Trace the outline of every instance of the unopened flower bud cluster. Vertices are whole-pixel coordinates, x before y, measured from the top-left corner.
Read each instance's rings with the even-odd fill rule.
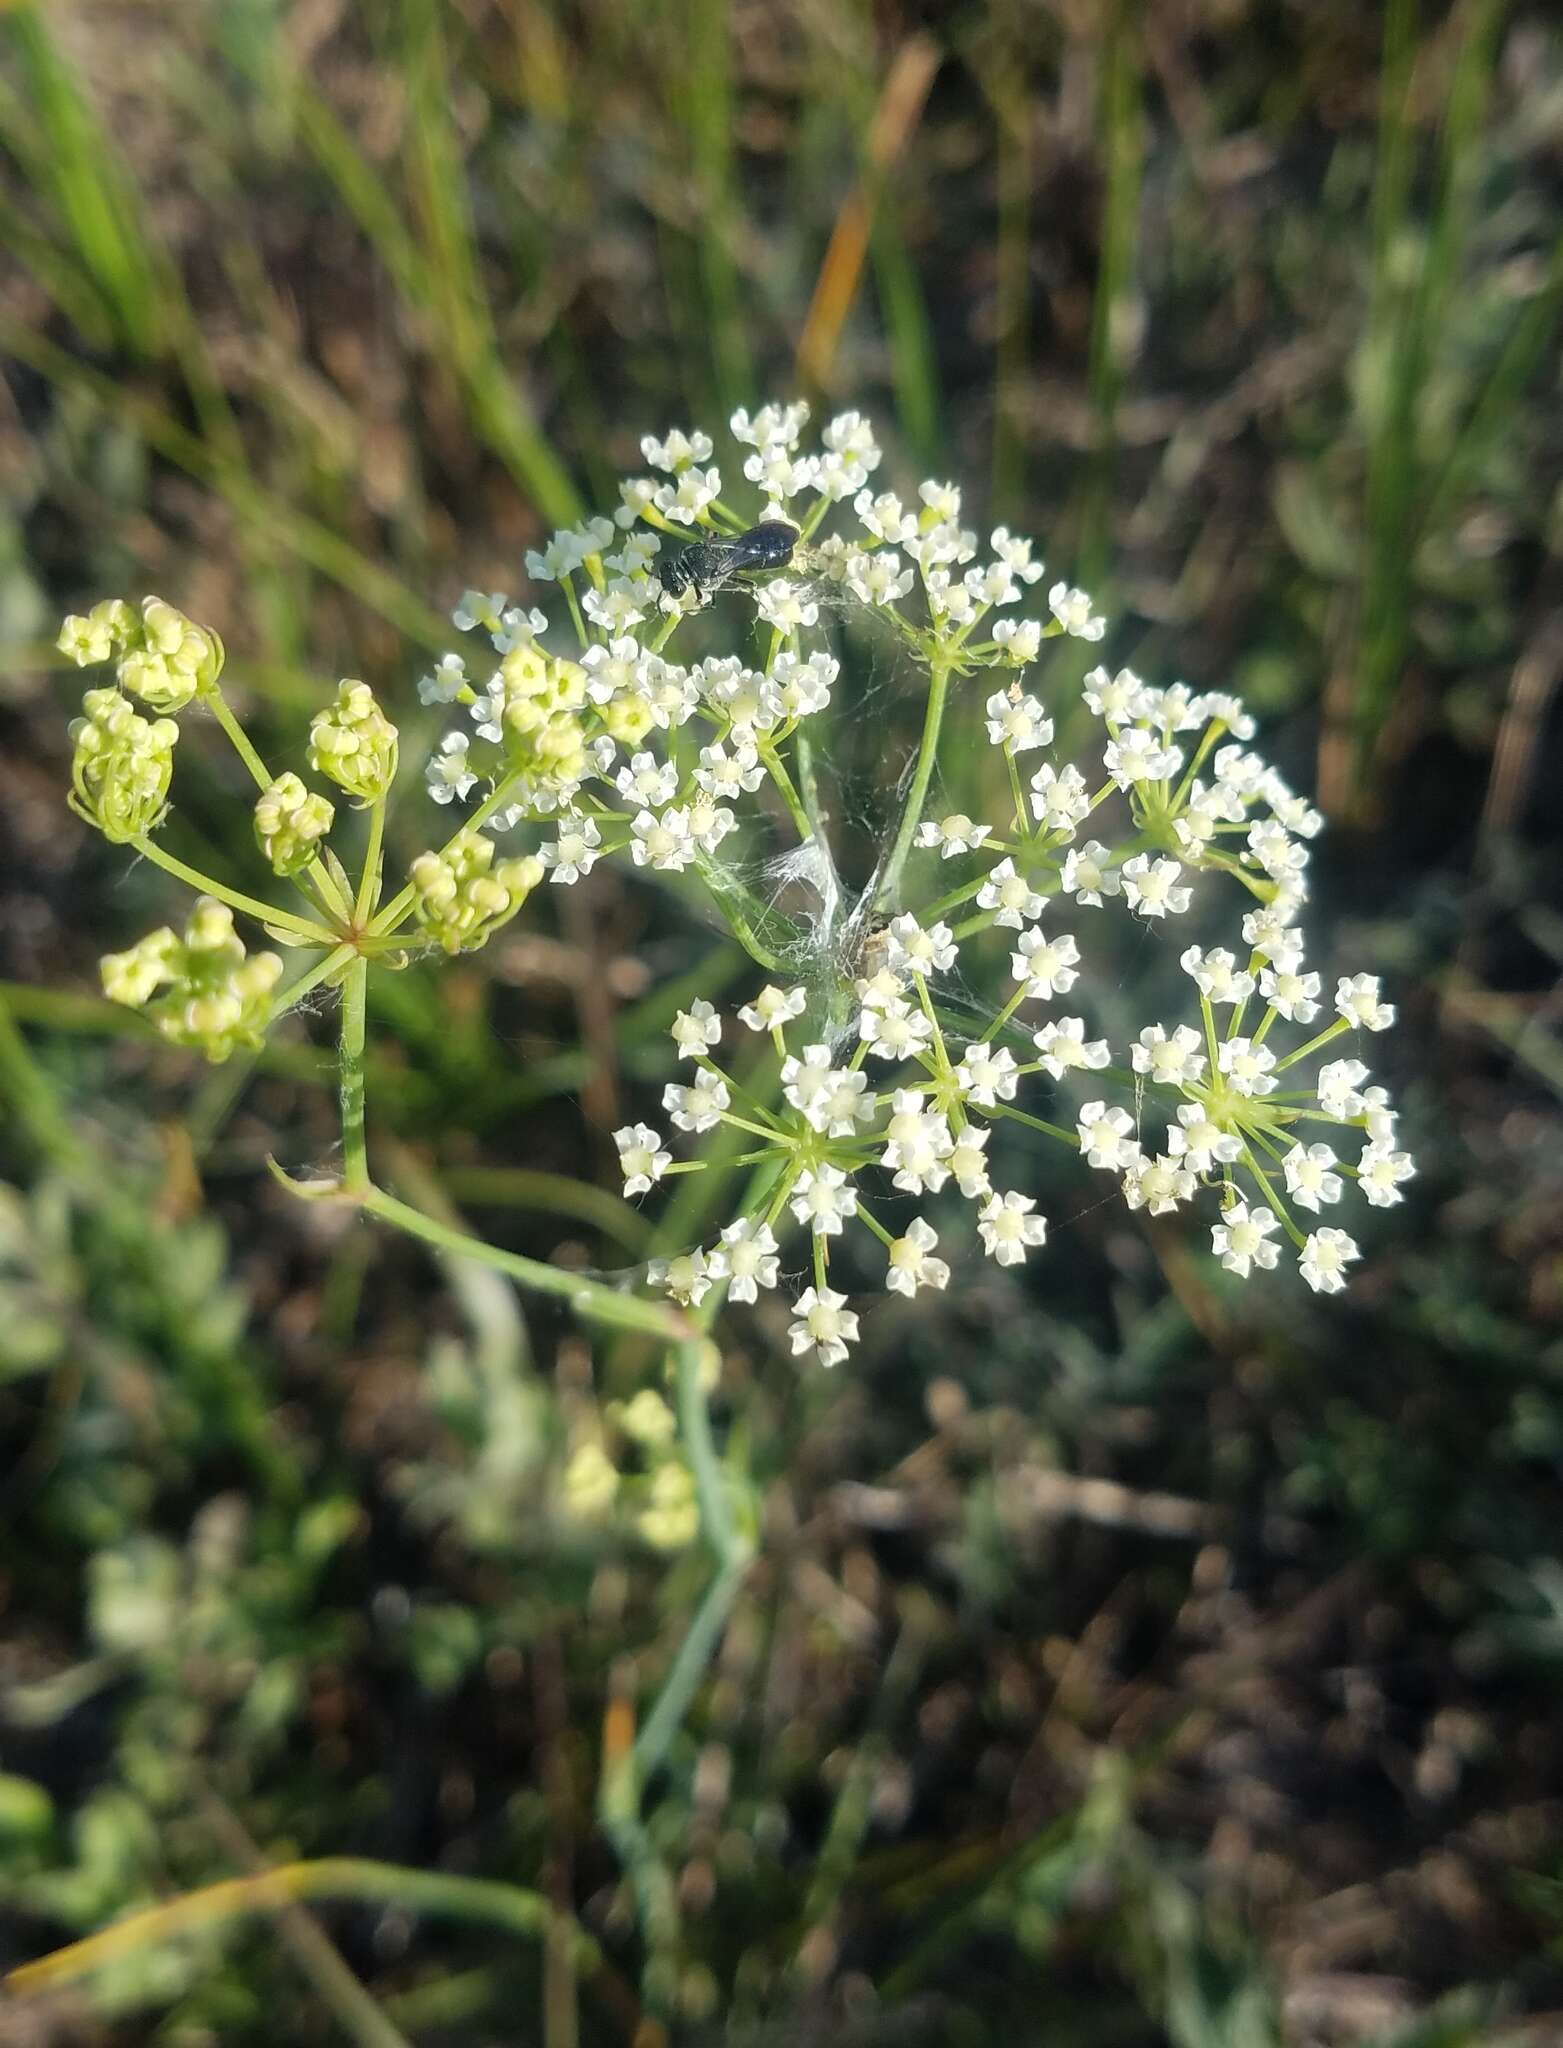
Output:
[[[111,1000],[146,1013],[166,1039],[199,1050],[214,1062],[225,1060],[236,1048],[259,1046],[270,1016],[271,998],[282,971],[281,957],[269,951],[248,956],[228,906],[207,897],[196,902],[181,939],[169,926],[155,930],[126,952],[106,956],[100,964],[104,993]]]

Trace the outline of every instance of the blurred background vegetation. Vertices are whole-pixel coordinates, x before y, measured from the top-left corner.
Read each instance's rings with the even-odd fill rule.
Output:
[[[354,1856],[523,1887],[552,1903],[552,1934],[362,1897],[130,1953],[88,1985],[0,2007],[4,2043],[593,2043],[698,2041],[1175,2044],[1556,2042],[1563,2033],[1563,1555],[1563,1165],[1558,672],[1563,659],[1563,29],[1542,1],[1301,5],[1299,0],[573,0],[72,0],[0,11],[0,1173],[0,1962],[32,1958],[133,1908],[297,1857]],[[221,632],[256,735],[288,763],[337,675],[364,675],[418,733],[413,685],[463,585],[520,591],[522,551],[637,471],[639,435],[798,393],[877,417],[892,484],[955,476],[976,519],[1017,525],[1113,619],[1108,658],[1248,696],[1273,754],[1329,808],[1314,922],[1403,1005],[1390,1054],[1423,1173],[1340,1303],[1223,1284],[1195,1227],[1144,1231],[1060,1181],[1052,1252],[1022,1275],[986,1268],[916,1316],[885,1300],[850,1371],[796,1371],[770,1318],[728,1319],[718,1417],[731,1467],[755,1490],[764,1549],[647,1815],[676,1909],[648,1933],[593,1815],[604,1739],[666,1670],[708,1569],[680,1511],[682,1468],[626,1404],[661,1373],[645,1346],[587,1339],[494,1278],[287,1200],[262,1164],[323,1158],[332,1136],[327,1056],[304,1031],[216,1071],[157,1044],[97,999],[96,956],[170,914],[170,889],[85,833],[62,803],[77,682],[50,649],[63,610],[153,589]],[[711,1224],[699,1177],[660,1224],[619,1202],[605,1133],[656,1103],[673,1007],[745,973],[735,949],[605,869],[470,962],[381,982],[372,1027],[371,1130],[385,1176],[532,1256],[619,1269]],[[251,858],[235,774],[193,739],[181,757],[181,843]],[[562,1487],[572,1452],[599,1442],[623,1475],[596,1515]]]

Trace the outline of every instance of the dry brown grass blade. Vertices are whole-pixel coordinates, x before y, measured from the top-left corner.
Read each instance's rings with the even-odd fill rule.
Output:
[[[886,174],[905,149],[920,120],[944,51],[931,35],[917,33],[902,43],[888,71],[867,136],[863,167],[858,180],[839,211],[818,276],[795,357],[799,383],[811,390],[825,387],[845,320],[858,289],[878,200]]]

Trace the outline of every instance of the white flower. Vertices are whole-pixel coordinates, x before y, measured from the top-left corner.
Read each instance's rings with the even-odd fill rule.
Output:
[[[753,1031],[766,1033],[803,1014],[807,1003],[806,990],[800,985],[784,990],[768,983],[758,994],[753,1003],[742,1007],[738,1014],[741,1022]]]
[[[718,805],[709,793],[701,791],[694,795],[688,807],[689,833],[696,846],[707,854],[714,853],[723,839],[737,828],[737,817],[730,807]]]
[[[992,834],[989,826],[975,822],[964,814],[951,814],[938,821],[927,820],[918,827],[917,842],[922,847],[938,847],[944,859],[978,850]]]
[[[876,1105],[875,1097],[867,1092],[867,1075],[859,1069],[830,1068],[815,1080],[807,1100],[797,1100],[792,1089],[786,1090],[788,1100],[794,1102],[813,1129],[832,1137],[852,1137],[859,1123],[872,1120]]]
[[[1274,967],[1291,969],[1301,965],[1304,950],[1300,934],[1288,928],[1292,906],[1279,899],[1245,914],[1242,930],[1245,941]]]
[[[989,741],[996,746],[1006,746],[1016,755],[1050,744],[1054,735],[1053,721],[1046,717],[1039,701],[1028,694],[1020,694],[1018,682],[1011,689],[992,694],[986,701],[986,730]]]
[[[653,1259],[648,1266],[648,1277],[653,1285],[661,1286],[672,1297],[685,1306],[697,1306],[711,1287],[713,1277],[703,1249],[697,1248],[689,1252],[669,1259]]]
[[[900,556],[892,550],[880,550],[873,553],[861,555],[849,566],[844,581],[861,602],[870,605],[891,605],[909,593],[915,580],[914,570],[903,566]]]
[[[1297,875],[1306,866],[1308,858],[1307,849],[1296,842],[1279,822],[1273,819],[1254,823],[1250,828],[1246,841],[1249,854],[1268,875],[1278,880]]]
[[[463,660],[458,654],[448,653],[440,659],[433,671],[421,678],[417,686],[420,703],[427,706],[455,701],[467,683]]]
[[[1011,536],[1007,528],[1000,527],[992,531],[990,542],[995,554],[1017,578],[1028,585],[1036,584],[1043,572],[1044,565],[1032,558],[1033,540],[1020,536]]]
[[[1092,808],[1091,797],[1083,773],[1071,763],[1060,771],[1045,763],[1033,776],[1030,785],[1033,809],[1038,820],[1050,829],[1071,835]]]
[[[1175,1157],[1163,1155],[1153,1160],[1139,1158],[1127,1169],[1124,1182],[1124,1192],[1130,1210],[1146,1207],[1153,1216],[1172,1212],[1180,1202],[1190,1199],[1195,1191],[1195,1175]]]
[[[509,603],[508,597],[501,593],[486,594],[480,591],[470,589],[464,592],[459,604],[452,612],[452,621],[459,631],[470,631],[480,626],[491,632],[500,631],[501,619]]]
[[[991,1134],[989,1128],[968,1121],[964,1127],[953,1139],[944,1162],[955,1179],[962,1195],[969,1200],[977,1199],[991,1191],[985,1149]]]
[[[735,1301],[752,1303],[757,1300],[757,1288],[771,1289],[776,1285],[779,1265],[777,1241],[768,1225],[753,1219],[741,1219],[722,1229],[720,1243],[710,1255],[709,1270],[714,1279],[729,1279],[729,1296]]]
[[[1219,1067],[1232,1091],[1237,1094],[1252,1097],[1268,1095],[1279,1085],[1273,1074],[1276,1060],[1269,1048],[1244,1036],[1223,1041],[1218,1048]]]
[[[424,765],[429,794],[436,803],[443,805],[455,799],[464,800],[479,779],[468,765],[469,737],[464,731],[454,731],[444,735],[438,752]]]
[[[1248,1278],[1254,1267],[1269,1271],[1277,1265],[1280,1246],[1269,1241],[1270,1234],[1278,1228],[1277,1219],[1268,1207],[1261,1206],[1251,1210],[1245,1202],[1237,1199],[1226,1208],[1221,1223],[1212,1228],[1212,1247],[1226,1269],[1243,1278]]]
[[[1277,1013],[1288,1021],[1307,1024],[1317,1016],[1320,1006],[1317,1000],[1321,985],[1319,975],[1267,967],[1261,970],[1259,981],[1260,991],[1266,1001]]]
[[[1013,1055],[1005,1048],[994,1049],[985,1043],[973,1043],[967,1047],[961,1063],[954,1071],[956,1080],[968,1098],[982,1107],[993,1108],[997,1100],[1012,1100],[1016,1094],[1019,1077]]]
[[[790,1205],[797,1222],[808,1225],[818,1235],[840,1235],[846,1220],[857,1212],[857,1192],[848,1184],[846,1173],[825,1163],[816,1170],[807,1170],[801,1174],[790,1196]]]
[[[1375,1085],[1362,1090],[1360,1113],[1369,1139],[1376,1145],[1392,1145],[1395,1138],[1398,1113],[1390,1104],[1386,1089]]]
[[[1062,890],[1081,904],[1101,907],[1104,898],[1116,897],[1123,892],[1120,872],[1104,864],[1110,859],[1110,851],[1104,843],[1093,839],[1070,851],[1066,858],[1061,879]]]
[[[905,1089],[894,1093],[882,1163],[895,1171],[895,1185],[909,1193],[937,1191],[950,1176],[946,1160],[952,1146],[945,1116],[926,1110],[924,1096],[917,1090]]]
[[[1381,1031],[1393,1025],[1396,1013],[1394,1007],[1381,1001],[1379,977],[1360,973],[1352,977],[1339,979],[1337,987],[1335,1005],[1338,1013],[1347,1023],[1374,1031]]]
[[[627,800],[642,808],[659,808],[669,803],[676,793],[679,779],[677,769],[671,762],[661,762],[649,751],[641,751],[633,755],[628,765],[620,769],[613,779],[615,789]]]
[[[938,1242],[938,1236],[923,1218],[913,1219],[906,1233],[888,1247],[887,1290],[912,1297],[921,1286],[943,1290],[949,1282],[950,1268],[946,1262],[930,1255]]]
[[[1134,1136],[1134,1121],[1126,1109],[1097,1101],[1083,1105],[1078,1115],[1077,1126],[1082,1152],[1090,1166],[1110,1171],[1126,1171],[1141,1158],[1141,1149]]]
[[[1364,1106],[1364,1097],[1359,1092],[1368,1075],[1368,1068],[1359,1060],[1349,1059],[1329,1063],[1321,1067],[1315,1084],[1320,1108],[1331,1118],[1344,1121],[1361,1114]]]
[[[735,752],[729,753],[724,743],[716,742],[700,749],[699,765],[694,772],[694,780],[701,789],[713,797],[735,798],[744,793],[751,793],[761,785],[766,771],[752,748],[739,744]]]
[[[947,971],[955,963],[956,949],[950,929],[946,924],[936,923],[925,930],[911,913],[905,913],[892,920],[887,930],[888,959],[892,968],[926,976],[930,973]]]
[[[672,1154],[662,1147],[660,1135],[645,1123],[619,1128],[613,1134],[625,1180],[624,1193],[629,1196],[649,1191],[653,1183],[660,1179],[672,1161]]]
[[[1193,1172],[1201,1174],[1211,1171],[1214,1165],[1235,1163],[1242,1155],[1242,1139],[1213,1120],[1204,1103],[1183,1103],[1177,1110],[1178,1123],[1168,1128],[1168,1150],[1171,1157],[1183,1159]]]
[[[985,1251],[1000,1265],[1008,1266],[1024,1263],[1027,1248],[1041,1246],[1046,1240],[1046,1218],[1031,1213],[1035,1206],[1033,1200],[1014,1191],[991,1196],[979,1210],[978,1227]]]
[[[670,1112],[674,1125],[688,1132],[699,1133],[714,1128],[730,1105],[730,1095],[726,1082],[718,1075],[701,1071],[689,1085],[667,1083],[663,1095],[663,1107]]]
[[[1104,748],[1104,763],[1109,774],[1121,790],[1127,791],[1141,784],[1168,780],[1177,773],[1184,757],[1180,750],[1162,745],[1156,735],[1140,727],[1129,727]]]
[[[1149,702],[1148,688],[1133,671],[1125,667],[1110,678],[1104,666],[1089,671],[1084,679],[1083,696],[1087,707],[1111,725],[1118,726],[1128,724],[1145,715]]]
[[[1021,595],[1020,587],[1008,565],[1000,561],[968,569],[963,578],[965,588],[976,605],[989,607],[1006,605],[1017,602]]]
[[[1360,1257],[1359,1248],[1351,1237],[1339,1229],[1324,1227],[1308,1236],[1300,1258],[1300,1270],[1307,1284],[1316,1292],[1333,1293],[1341,1291],[1345,1285],[1345,1266]]]
[[[1013,859],[1006,856],[990,872],[976,899],[979,908],[996,913],[995,920],[998,925],[1018,930],[1026,919],[1034,919],[1041,914],[1044,899],[1025,878],[1017,873]]]
[[[1038,926],[1022,931],[1017,950],[1011,953],[1011,974],[1023,985],[1026,998],[1048,1000],[1056,993],[1067,993],[1078,978],[1079,949],[1072,935],[1062,934],[1049,940]]]
[[[1187,1026],[1177,1026],[1169,1038],[1163,1026],[1155,1025],[1143,1028],[1137,1042],[1130,1050],[1134,1072],[1149,1076],[1154,1083],[1181,1087],[1197,1082],[1206,1071],[1207,1061],[1200,1049],[1200,1035]]]
[[[1058,581],[1049,592],[1050,609],[1066,633],[1092,642],[1100,640],[1105,632],[1105,620],[1093,615],[1090,597],[1083,591]]]
[[[1323,1203],[1333,1204],[1339,1200],[1342,1192],[1342,1178],[1331,1170],[1337,1164],[1334,1152],[1325,1144],[1317,1143],[1307,1147],[1298,1142],[1283,1158],[1282,1163],[1287,1189],[1299,1207],[1318,1212]]]
[[[687,866],[694,857],[695,848],[687,811],[675,808],[667,811],[660,818],[648,810],[643,810],[632,820],[630,850],[634,864],[676,872]]]
[[[958,521],[961,509],[961,492],[955,484],[928,480],[919,485],[919,497],[935,521],[940,523]]]
[[[904,544],[916,538],[918,531],[918,520],[916,514],[905,510],[899,497],[891,494],[876,496],[864,489],[854,500],[854,511],[866,530],[877,539],[896,545]]]
[[[540,846],[539,855],[553,883],[569,886],[590,872],[596,861],[601,843],[600,831],[594,819],[565,814],[560,820],[557,838]]]
[[[770,582],[756,587],[754,597],[757,616],[765,623],[786,635],[817,624],[819,613],[818,605],[804,596],[805,587],[783,578],[773,578]]]
[[[605,590],[589,589],[582,600],[582,609],[588,620],[611,638],[625,633],[646,617],[647,592],[645,584],[638,585],[626,579],[615,579]]]
[[[1364,1147],[1359,1164],[1359,1185],[1364,1198],[1373,1207],[1388,1207],[1403,1201],[1400,1184],[1414,1176],[1415,1166],[1409,1153],[1393,1150],[1389,1144],[1374,1141]]]
[[[720,471],[714,467],[704,470],[693,466],[679,472],[675,483],[657,487],[653,501],[664,517],[676,523],[693,526],[721,492]]]
[[[1181,864],[1168,858],[1158,858],[1153,862],[1148,855],[1141,854],[1126,860],[1121,871],[1126,898],[1130,909],[1146,917],[1160,917],[1170,914],[1179,915],[1187,912],[1192,896],[1191,887],[1178,885],[1182,870]]]
[[[844,1307],[847,1296],[827,1288],[817,1290],[811,1285],[795,1303],[796,1319],[788,1328],[794,1356],[798,1356],[812,1348],[823,1365],[832,1366],[843,1362],[848,1355],[848,1346],[858,1340],[858,1317]]]
[[[997,622],[993,629],[993,641],[1001,657],[1011,666],[1020,668],[1035,660],[1040,650],[1042,634],[1041,622],[1035,619],[1004,619]]]
[[[660,444],[653,436],[643,436],[640,446],[643,459],[652,467],[674,475],[693,463],[707,462],[715,450],[711,437],[698,429],[690,435],[673,428]]]
[[[1252,974],[1238,968],[1235,956],[1226,948],[1214,948],[1207,951],[1192,945],[1180,957],[1180,965],[1195,981],[1207,999],[1214,1004],[1236,1004],[1246,1001],[1253,993],[1255,984]]]
[[[679,1058],[698,1058],[719,1041],[721,1034],[721,1021],[712,1004],[704,999],[696,999],[689,1011],[678,1010],[670,1030]]]
[[[810,409],[806,402],[799,401],[784,406],[772,403],[764,406],[751,418],[747,410],[740,408],[733,413],[729,422],[730,431],[736,441],[762,450],[777,447],[789,449],[795,446],[808,419]]]
[[[745,458],[743,469],[745,477],[762,488],[771,503],[772,512],[805,490],[817,488],[821,473],[821,463],[817,456],[798,457],[779,445],[758,451]]]
[[[823,650],[815,650],[805,661],[784,648],[778,655],[770,676],[778,707],[785,718],[800,718],[823,711],[829,705],[833,685],[839,673],[840,665],[836,658]]]
[[[824,1095],[831,1084],[832,1072],[830,1047],[822,1042],[805,1046],[802,1056],[789,1056],[783,1063],[780,1076],[785,1098],[792,1107],[806,1114]]]
[[[871,1054],[884,1059],[900,1061],[917,1055],[931,1042],[933,1030],[932,1022],[920,1011],[903,1002],[898,1001],[875,1007],[864,1007],[859,1014],[859,1037],[868,1043]]]
[[[1063,1017],[1043,1026],[1032,1036],[1043,1068],[1055,1080],[1060,1080],[1069,1071],[1098,1069],[1109,1064],[1110,1054],[1106,1040],[1086,1041],[1084,1037],[1084,1021],[1078,1017]]]

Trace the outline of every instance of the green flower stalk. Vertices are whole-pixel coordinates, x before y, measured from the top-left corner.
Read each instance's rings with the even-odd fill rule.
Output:
[[[298,775],[288,771],[276,779],[258,798],[254,812],[255,834],[261,851],[277,875],[286,878],[300,873],[312,864],[335,819],[334,807],[326,797],[309,791]]]
[[[310,726],[309,765],[326,776],[364,806],[384,799],[393,783],[398,765],[398,730],[381,712],[370,687],[361,681],[347,679],[340,682],[335,706],[316,715]]]
[[[413,889],[413,912],[419,926],[449,954],[480,949],[500,926],[516,914],[546,872],[537,856],[525,856],[496,863],[494,841],[474,831],[463,831],[440,853],[429,851],[415,858],[409,870]]]
[[[166,814],[178,726],[168,717],[150,721],[138,714],[116,688],[88,690],[83,701],[83,716],[72,723],[73,753],[70,807],[114,844],[131,843],[156,829]]]

